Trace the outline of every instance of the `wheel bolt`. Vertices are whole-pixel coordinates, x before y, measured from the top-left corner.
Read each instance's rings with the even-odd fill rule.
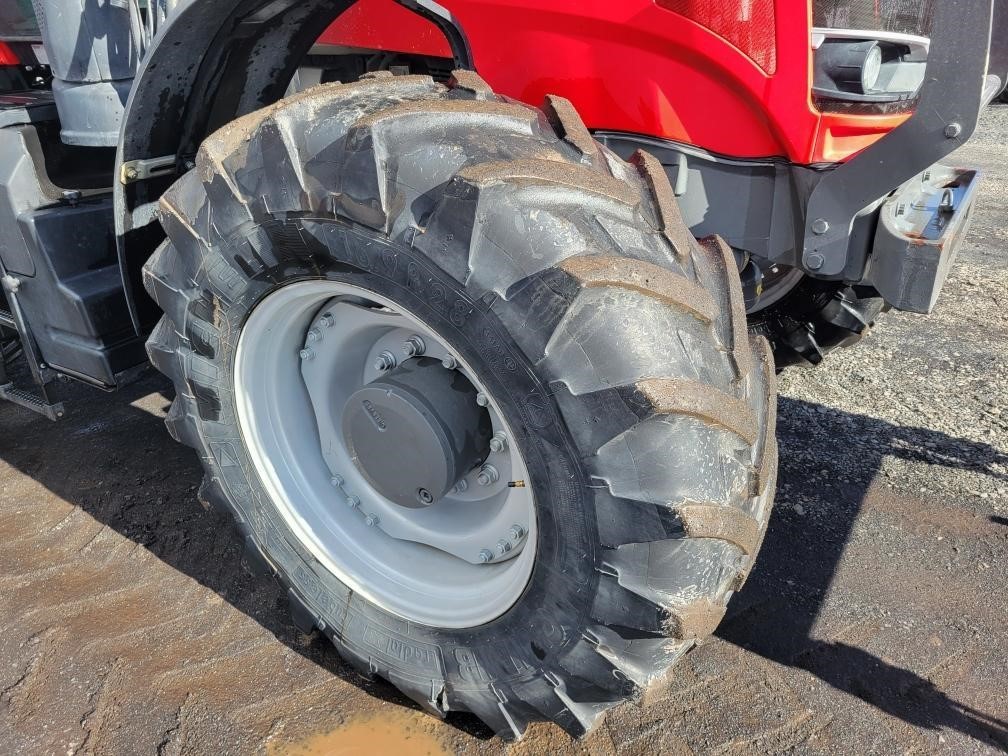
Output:
[[[495,484],[499,479],[499,473],[492,465],[484,465],[477,478],[480,485],[485,487]]]
[[[347,503],[352,509],[356,509],[360,506],[361,502],[360,498],[356,496],[348,496]]]
[[[317,342],[322,340],[323,336],[322,332],[315,328],[311,328],[307,334],[307,338],[309,342]]]
[[[419,336],[415,335],[407,339],[402,348],[403,353],[408,357],[415,357],[422,356],[426,350],[426,346],[424,340]]]
[[[522,539],[525,535],[525,529],[520,525],[515,524],[511,529],[510,534],[513,541],[517,541]]]
[[[342,486],[344,482],[344,478],[338,474],[332,476],[330,482],[334,487],[338,487]]]
[[[489,403],[488,397],[484,393],[481,392],[477,393],[476,402],[478,406],[483,407],[487,407]]]
[[[453,492],[458,493],[464,493],[468,488],[468,482],[464,479],[460,479],[453,489]]]
[[[481,563],[489,563],[494,558],[494,554],[488,549],[483,549],[479,555]]]
[[[315,352],[310,348],[306,348],[299,351],[300,358],[304,361],[309,361],[313,360],[315,356]]]
[[[326,328],[332,328],[335,323],[335,319],[331,313],[326,313],[319,321],[322,326]]]
[[[458,363],[456,359],[452,356],[448,356],[443,359],[442,362],[443,367],[449,370],[454,370],[458,368]]]
[[[498,555],[503,556],[512,550],[512,545],[509,541],[502,540],[497,543],[497,551]]]
[[[390,351],[384,351],[378,357],[374,365],[375,369],[382,372],[390,370],[396,367],[397,363],[395,356]]]
[[[365,518],[365,523],[370,527],[374,527],[379,523],[379,519],[377,515],[373,514],[368,514]]]
[[[495,453],[503,453],[507,448],[507,440],[506,435],[502,432],[497,432],[490,441],[489,446],[490,450]]]

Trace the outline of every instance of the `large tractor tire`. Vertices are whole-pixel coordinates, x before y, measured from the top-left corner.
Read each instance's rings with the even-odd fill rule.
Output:
[[[519,737],[531,722],[547,720],[580,735],[605,711],[661,678],[680,656],[713,631],[750,570],[768,524],[776,478],[774,365],[766,340],[748,335],[736,263],[717,238],[699,244],[686,232],[661,165],[643,153],[626,164],[594,142],[568,102],[549,97],[542,112],[498,97],[474,74],[459,72],[447,87],[425,77],[375,75],[353,84],[319,86],[233,123],[207,140],[191,170],[161,200],[162,221],[169,239],[145,266],[145,285],[166,314],[149,340],[150,357],[178,390],[167,421],[174,438],[196,449],[207,472],[201,498],[234,516],[250,557],[286,587],[298,627],[321,630],[364,673],[384,677],[430,712],[471,711],[503,737]]]

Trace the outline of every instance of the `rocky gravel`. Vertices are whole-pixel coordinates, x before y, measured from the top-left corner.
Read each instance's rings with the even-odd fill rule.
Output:
[[[1008,751],[1008,401],[1008,212],[1008,105],[988,112],[979,134],[955,159],[984,167],[986,181],[972,234],[933,317],[888,313],[862,345],[831,355],[819,370],[787,372],[781,379],[780,422],[781,463],[778,503],[759,564],[714,639],[687,657],[669,680],[641,701],[621,707],[581,744],[552,727],[536,726],[524,741],[510,749],[469,718],[451,716],[446,724],[421,715],[388,685],[364,679],[343,665],[327,642],[300,634],[290,623],[281,591],[249,575],[233,528],[195,502],[200,475],[193,453],[171,442],[162,423],[167,404],[161,379],[148,373],[115,396],[72,387],[67,420],[55,426],[6,404],[0,412],[0,752],[32,754],[123,753],[328,753],[364,723],[381,743],[434,743],[454,753],[517,753],[992,753]]]

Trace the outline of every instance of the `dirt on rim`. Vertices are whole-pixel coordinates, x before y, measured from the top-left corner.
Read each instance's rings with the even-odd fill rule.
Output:
[[[406,753],[802,753],[990,753],[1008,750],[1008,558],[1008,233],[1004,208],[1008,203],[1008,106],[988,111],[978,137],[955,158],[988,173],[972,234],[934,317],[888,314],[867,342],[829,357],[818,371],[789,371],[782,379],[780,493],[761,559],[713,640],[694,652],[645,700],[615,709],[589,737],[576,744],[554,726],[537,725],[521,743],[508,747],[470,717],[451,716],[446,723],[425,716],[385,683],[366,680],[342,663],[328,642],[300,634],[290,622],[281,590],[250,575],[234,528],[196,503],[200,469],[193,453],[170,440],[163,424],[168,386],[149,372],[116,395],[67,386],[68,418],[56,425],[3,403],[0,413],[0,752],[33,754],[122,753],[352,753],[351,744]]]

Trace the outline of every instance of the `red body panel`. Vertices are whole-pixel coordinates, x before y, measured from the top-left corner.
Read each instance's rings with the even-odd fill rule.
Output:
[[[546,94],[559,94],[573,101],[590,129],[623,131],[689,143],[720,154],[751,158],[777,156],[802,164],[842,161],[872,143],[904,120],[905,116],[856,116],[819,113],[812,101],[811,8],[806,0],[747,0],[751,20],[724,24],[725,0],[658,0],[619,0],[441,0],[468,36],[477,71],[500,93],[538,106]],[[398,6],[391,0],[360,0],[321,38],[324,43],[449,57],[447,44],[433,25]],[[708,24],[735,40],[747,53],[700,22]],[[775,50],[765,48],[769,39],[776,39]]]

